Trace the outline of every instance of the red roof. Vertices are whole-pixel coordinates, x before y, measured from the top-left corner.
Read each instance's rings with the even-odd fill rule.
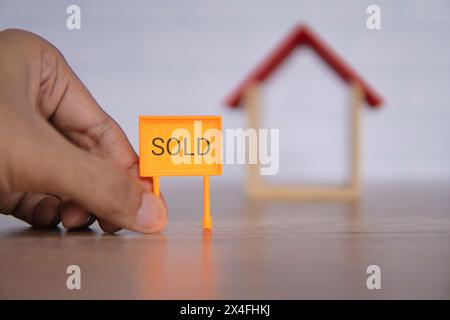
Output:
[[[270,53],[268,57],[253,70],[249,75],[226,99],[226,103],[232,107],[238,107],[241,101],[242,96],[247,86],[254,83],[261,83],[265,81],[286,58],[290,55],[297,46],[308,45],[347,83],[358,83],[363,90],[366,102],[372,107],[376,107],[382,104],[382,97],[372,88],[340,57],[325,44],[311,29],[304,25],[299,25]]]

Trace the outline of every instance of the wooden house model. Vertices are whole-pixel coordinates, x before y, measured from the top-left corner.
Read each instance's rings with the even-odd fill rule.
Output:
[[[371,87],[340,57],[321,39],[308,27],[304,25],[298,25],[273,50],[226,98],[226,104],[232,108],[244,107],[247,117],[248,127],[257,129],[261,127],[260,120],[261,101],[260,90],[265,82],[297,47],[306,45],[313,49],[340,78],[348,85],[351,92],[351,121],[350,136],[351,154],[349,158],[350,175],[348,183],[342,186],[327,186],[273,185],[265,182],[259,173],[259,165],[247,165],[247,177],[246,190],[249,196],[259,198],[273,198],[311,200],[348,200],[357,199],[361,192],[361,162],[360,158],[361,130],[360,126],[361,120],[360,112],[362,105],[366,104],[374,109],[382,104],[382,97]]]

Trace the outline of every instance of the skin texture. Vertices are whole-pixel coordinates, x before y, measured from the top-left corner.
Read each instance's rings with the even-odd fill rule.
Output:
[[[36,227],[53,227],[62,222],[65,228],[72,230],[87,227],[97,219],[103,231],[112,233],[124,228],[144,233],[161,231],[167,222],[167,207],[163,199],[153,196],[151,180],[138,178],[138,157],[118,124],[103,111],[69,66],[60,52],[47,41],[29,32],[12,29],[0,32],[0,213],[10,214]]]

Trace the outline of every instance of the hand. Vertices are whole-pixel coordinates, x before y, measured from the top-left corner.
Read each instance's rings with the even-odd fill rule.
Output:
[[[89,226],[97,218],[102,229],[107,232],[115,232],[123,228],[145,233],[160,231],[167,222],[167,208],[164,201],[151,193],[151,180],[140,179],[138,175],[138,158],[120,127],[99,106],[71,69],[59,51],[44,39],[25,31],[17,30],[0,31],[0,212],[13,215],[37,227],[52,227],[62,223],[68,230]]]

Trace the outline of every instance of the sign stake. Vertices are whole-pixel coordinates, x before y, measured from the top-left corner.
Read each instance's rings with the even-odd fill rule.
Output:
[[[160,195],[160,186],[159,177],[155,176],[151,179],[153,179],[153,192],[158,198]]]
[[[212,220],[210,212],[210,183],[209,176],[205,175],[204,177],[203,175],[203,204],[204,208],[203,223],[203,229],[206,229],[211,230],[212,228]]]

